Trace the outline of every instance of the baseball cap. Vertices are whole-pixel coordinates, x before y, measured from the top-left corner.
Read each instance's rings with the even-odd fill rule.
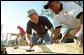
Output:
[[[45,4],[44,9],[48,9],[48,7],[51,3],[52,2],[54,1],[48,1],[46,5]],[[56,2],[58,2],[57,0]],[[59,2],[60,2],[60,1],[59,0]]]
[[[35,14],[37,12],[33,9],[32,9],[28,11],[27,12],[28,16]]]
[[[44,9],[48,9],[48,5],[50,5],[52,1],[48,1],[46,5],[45,4]]]

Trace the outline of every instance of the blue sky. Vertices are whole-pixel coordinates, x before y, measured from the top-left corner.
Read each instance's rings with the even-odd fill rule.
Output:
[[[25,26],[28,21],[28,18],[25,17],[27,17],[27,13],[26,12],[30,9],[35,9],[39,14],[40,12],[40,11],[42,7],[41,8],[42,2],[40,1],[32,1],[34,2],[30,1],[1,1],[1,24],[3,24],[3,30],[6,34],[6,32],[10,32],[17,33],[17,29],[16,29],[18,25],[22,26],[25,30]],[[33,5],[32,6],[32,4],[33,4]]]
[[[1,24],[3,24],[3,29],[1,29],[5,32],[4,33],[10,32],[17,33],[17,29],[16,29],[18,25],[19,25],[25,29],[27,29],[25,27],[29,19],[25,17],[27,17],[27,11],[31,9],[35,9],[40,16],[41,10],[42,9],[43,9],[42,5],[44,4],[43,1],[1,1]],[[53,23],[52,21],[53,21],[53,19],[51,20],[49,17],[48,17],[50,21]]]

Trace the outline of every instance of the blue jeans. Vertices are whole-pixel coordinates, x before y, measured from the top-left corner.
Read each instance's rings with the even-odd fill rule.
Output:
[[[46,33],[41,43],[42,44],[44,39],[45,43],[48,43],[51,39],[48,33]],[[38,38],[35,38],[37,37],[33,35],[31,39],[31,40],[36,46],[38,43]],[[37,35],[38,35],[38,34],[37,33]]]
[[[66,38],[64,41],[64,43],[73,43],[74,41],[74,40],[70,38]]]

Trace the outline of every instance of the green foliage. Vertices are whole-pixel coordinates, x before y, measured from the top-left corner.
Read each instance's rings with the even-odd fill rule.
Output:
[[[54,12],[50,11],[52,10],[46,9],[42,9],[41,11],[41,15],[46,15],[50,17],[50,18],[54,18]]]
[[[73,1],[80,6],[81,5],[80,2],[81,1]]]
[[[1,40],[1,46],[2,48],[4,44],[5,47],[6,43],[6,40]]]
[[[46,15],[51,18],[54,18],[54,12],[53,12],[49,9],[42,9],[41,11],[41,15]],[[45,4],[45,1],[42,6],[43,8]]]
[[[78,5],[80,5],[80,1],[79,0]]]

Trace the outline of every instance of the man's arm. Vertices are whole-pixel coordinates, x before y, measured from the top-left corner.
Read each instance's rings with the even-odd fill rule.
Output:
[[[28,34],[27,32],[27,40],[26,38],[28,45],[33,47],[34,45],[33,41],[32,43],[31,40],[31,34]]]
[[[31,34],[27,34],[27,37],[30,41],[31,39]]]
[[[31,40],[31,34],[27,34],[27,42],[30,42]]]
[[[54,30],[54,35],[53,39],[56,40],[58,40],[58,38],[60,34],[61,27],[59,27]]]
[[[50,30],[51,32],[51,39],[53,36],[54,30],[53,26]]]
[[[65,38],[69,37],[71,35],[69,34],[72,29],[69,29],[65,34],[63,38],[62,37],[61,42],[64,42]]]
[[[27,38],[27,42],[31,40],[32,29],[31,28],[31,24],[30,20],[27,24],[27,28],[26,26],[27,30],[26,28]]]
[[[57,43],[59,42],[55,40],[58,40],[58,38],[60,35],[60,29],[62,28],[58,27],[60,28],[56,28],[55,30],[52,28],[50,29],[51,33],[51,43]]]

